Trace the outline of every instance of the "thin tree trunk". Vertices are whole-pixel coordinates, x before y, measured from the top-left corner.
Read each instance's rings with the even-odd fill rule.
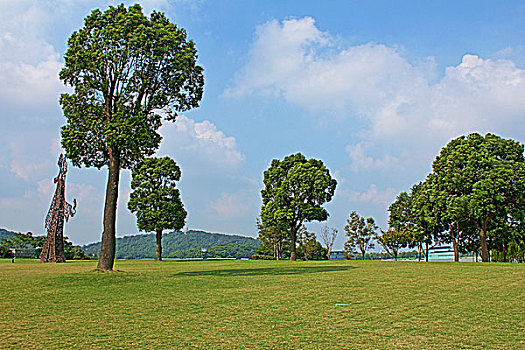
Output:
[[[489,218],[488,218],[483,221],[481,226],[480,229],[480,242],[481,250],[482,262],[490,262],[490,258],[488,248],[486,237],[486,234]]]
[[[454,257],[454,262],[459,262],[459,252],[458,248],[457,237],[453,237],[453,241]]]
[[[429,260],[429,245],[427,240],[425,243],[425,261],[428,262]]]
[[[365,252],[363,251],[361,252],[362,258],[363,262],[365,259]]]
[[[162,230],[158,229],[156,232],[156,248],[155,261],[162,261]]]
[[[100,270],[111,271],[113,268],[116,249],[116,214],[118,195],[120,168],[120,155],[109,147],[109,154],[108,177],[105,202],[103,223],[104,229],[102,236],[101,248],[97,268]]]
[[[507,244],[503,243],[503,261],[506,262],[507,262],[507,250],[506,245]]]

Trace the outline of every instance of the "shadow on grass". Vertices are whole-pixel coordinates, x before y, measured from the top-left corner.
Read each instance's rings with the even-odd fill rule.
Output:
[[[356,268],[352,266],[293,266],[291,267],[265,268],[237,269],[222,269],[201,271],[183,272],[175,274],[178,276],[232,276],[250,276],[273,275],[290,275],[305,274],[329,272],[346,271]]]

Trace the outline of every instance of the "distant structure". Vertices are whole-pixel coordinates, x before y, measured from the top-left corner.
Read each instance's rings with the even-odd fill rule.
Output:
[[[64,218],[67,223],[70,216],[73,217],[76,212],[77,201],[74,199],[73,206],[65,201],[65,184],[67,169],[67,161],[63,154],[61,154],[58,161],[59,173],[54,181],[57,185],[55,193],[49,210],[46,217],[45,226],[47,232],[47,236],[40,255],[41,262],[66,262],[65,256],[63,236]]]
[[[338,251],[334,250],[330,252],[329,260],[346,260],[346,258],[344,254],[344,251]]]
[[[439,247],[434,247],[429,249],[428,252],[429,255],[428,260],[430,261],[434,261],[453,262],[454,260],[454,251],[452,247],[450,246],[437,246]]]

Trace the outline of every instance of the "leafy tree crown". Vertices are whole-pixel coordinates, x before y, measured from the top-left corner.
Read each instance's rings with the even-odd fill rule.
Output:
[[[146,158],[133,170],[131,186],[133,191],[130,196],[128,204],[128,208],[137,215],[137,225],[139,229],[148,232],[167,229],[179,230],[184,226],[187,213],[184,208],[180,197],[180,193],[176,186],[176,182],[180,179],[181,173],[180,169],[174,160],[168,157],[162,158]]]
[[[327,219],[329,214],[322,204],[330,201],[334,194],[337,182],[333,179],[321,160],[306,159],[301,153],[286,156],[282,161],[274,159],[269,168],[265,171],[263,180],[265,187],[261,192],[263,201],[261,217],[264,223],[268,220],[281,223],[281,226],[298,229],[302,223],[314,220],[323,221]]]
[[[65,65],[59,75],[64,82],[74,87],[74,92],[62,94],[60,100],[67,123],[62,129],[62,145],[74,165],[100,168],[109,163],[110,152],[118,152],[121,168],[130,168],[146,156],[152,155],[159,145],[161,138],[157,131],[161,124],[162,114],[167,120],[174,121],[178,113],[197,106],[202,97],[204,81],[201,67],[196,64],[197,56],[193,41],[187,40],[185,30],[170,22],[163,13],[154,11],[148,19],[143,13],[139,4],[126,8],[123,4],[104,11],[94,10],[85,20],[84,27],[71,35],[65,57]]]

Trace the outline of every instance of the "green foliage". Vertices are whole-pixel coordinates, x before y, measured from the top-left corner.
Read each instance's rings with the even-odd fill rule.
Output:
[[[325,221],[329,215],[323,205],[331,200],[334,194],[337,182],[330,175],[329,171],[320,160],[312,159],[307,160],[301,153],[286,156],[282,161],[274,159],[269,168],[265,171],[263,180],[265,187],[261,192],[263,203],[261,210],[261,223],[266,227],[276,226],[288,232],[291,245],[291,260],[295,259],[297,232],[304,223],[312,221]]]
[[[488,248],[492,246],[504,251],[503,247],[512,241],[520,241],[523,234],[523,229],[517,229],[523,224],[525,215],[525,171],[524,146],[518,142],[491,134],[481,135],[475,133],[467,136],[462,136],[451,141],[441,151],[433,163],[433,171],[419,187],[412,199],[414,220],[422,234],[422,238],[427,244],[431,241],[447,243],[452,242],[457,251],[476,251],[481,250],[483,261],[489,261]]]
[[[319,241],[317,241],[317,238],[314,232],[309,232],[303,224],[298,233],[298,240],[299,244],[297,248],[297,257],[306,260],[323,260],[328,259],[327,253],[327,249],[323,247]]]
[[[289,232],[278,224],[279,223],[269,226],[265,226],[260,219],[257,219],[257,225],[259,232],[258,238],[261,242],[261,247],[256,251],[260,254],[265,255],[272,255],[277,260],[283,259],[283,253],[289,253],[290,247]]]
[[[357,211],[352,211],[350,214],[344,229],[348,238],[344,246],[346,255],[351,256],[359,250],[363,259],[368,249],[374,249],[373,239],[376,237],[378,227],[372,217],[365,218],[358,215]]]
[[[394,228],[398,230],[402,228],[407,229],[411,225],[412,221],[412,199],[410,195],[403,191],[399,194],[394,202],[388,207],[389,215],[388,226]]]
[[[276,260],[276,258],[274,256],[261,254],[255,254],[250,257],[254,260]]]
[[[111,6],[104,12],[95,9],[84,21],[84,27],[72,34],[68,41],[68,47],[64,57],[65,63],[59,78],[74,88],[74,92],[62,94],[60,100],[67,124],[61,128],[62,145],[74,165],[100,168],[107,165],[108,171],[101,251],[97,268],[106,271],[112,270],[115,256],[116,219],[119,178],[121,168],[131,169],[144,158],[153,154],[162,140],[158,130],[161,125],[162,114],[169,121],[174,121],[178,113],[197,106],[202,97],[204,81],[201,67],[196,64],[197,56],[194,43],[186,38],[186,31],[170,22],[164,14],[154,11],[148,19],[143,13],[139,4],[127,8],[123,5]]]
[[[132,190],[128,204],[128,208],[137,215],[137,225],[139,229],[148,232],[169,229],[179,230],[184,226],[187,213],[184,209],[180,197],[180,193],[176,186],[176,182],[180,179],[181,173],[180,169],[173,159],[167,157],[162,158],[145,158],[133,171],[131,185]]]
[[[8,245],[2,240],[1,242],[0,240],[0,258],[8,258],[12,257],[12,254],[10,249]]]
[[[377,237],[377,240],[383,247],[387,252],[393,255],[395,260],[397,260],[399,250],[407,246],[410,239],[410,235],[404,230],[399,230],[395,228],[392,228],[386,231],[382,231],[382,235]]]
[[[517,242],[513,241],[508,244],[508,248],[505,250],[491,249],[491,261],[496,262],[512,262],[525,263],[525,246],[520,246]]]
[[[62,127],[62,145],[74,165],[100,168],[108,163],[111,156],[119,155],[121,168],[130,168],[146,156],[153,154],[159,145],[161,138],[157,131],[161,124],[161,115],[157,112],[162,110],[167,120],[174,121],[177,113],[197,106],[202,97],[204,81],[201,67],[196,64],[197,55],[194,43],[187,40],[185,30],[170,22],[163,13],[153,12],[149,18],[143,14],[140,5],[134,5],[127,9],[123,4],[116,7],[111,6],[104,12],[95,9],[85,20],[84,27],[72,34],[68,41],[68,47],[64,57],[65,65],[60,74],[60,79],[74,88],[74,93],[61,95],[60,101],[68,124]]]
[[[32,248],[36,249],[37,253],[33,258],[37,258],[44,244],[46,237],[43,235],[34,237],[32,232],[25,233],[9,232],[11,231],[2,230],[2,236],[7,238],[0,239],[0,257],[11,257],[11,249],[17,249]],[[89,258],[80,247],[73,245],[68,239],[68,237],[64,237],[64,251],[67,260],[84,260]]]
[[[248,258],[255,253],[261,242],[253,238],[241,236],[229,235],[190,230],[185,233],[179,232],[172,232],[163,235],[163,254],[168,257],[175,258],[199,258],[203,257],[201,250],[204,247],[207,251],[207,257],[211,258],[218,257]],[[142,234],[117,238],[117,257],[122,258],[153,258],[155,255],[155,243],[156,239],[155,234]],[[100,249],[100,242],[96,242],[82,247],[87,254],[91,256],[96,256]]]
[[[425,188],[423,182],[412,186],[410,193],[402,192],[397,196],[395,201],[388,207],[389,215],[388,221],[389,227],[405,231],[407,235],[407,244],[409,248],[417,247],[418,251],[418,258],[420,259],[425,245],[427,248],[435,240],[439,240],[438,232],[436,231],[436,227],[429,219],[429,201],[426,197],[428,193],[424,192]]]

